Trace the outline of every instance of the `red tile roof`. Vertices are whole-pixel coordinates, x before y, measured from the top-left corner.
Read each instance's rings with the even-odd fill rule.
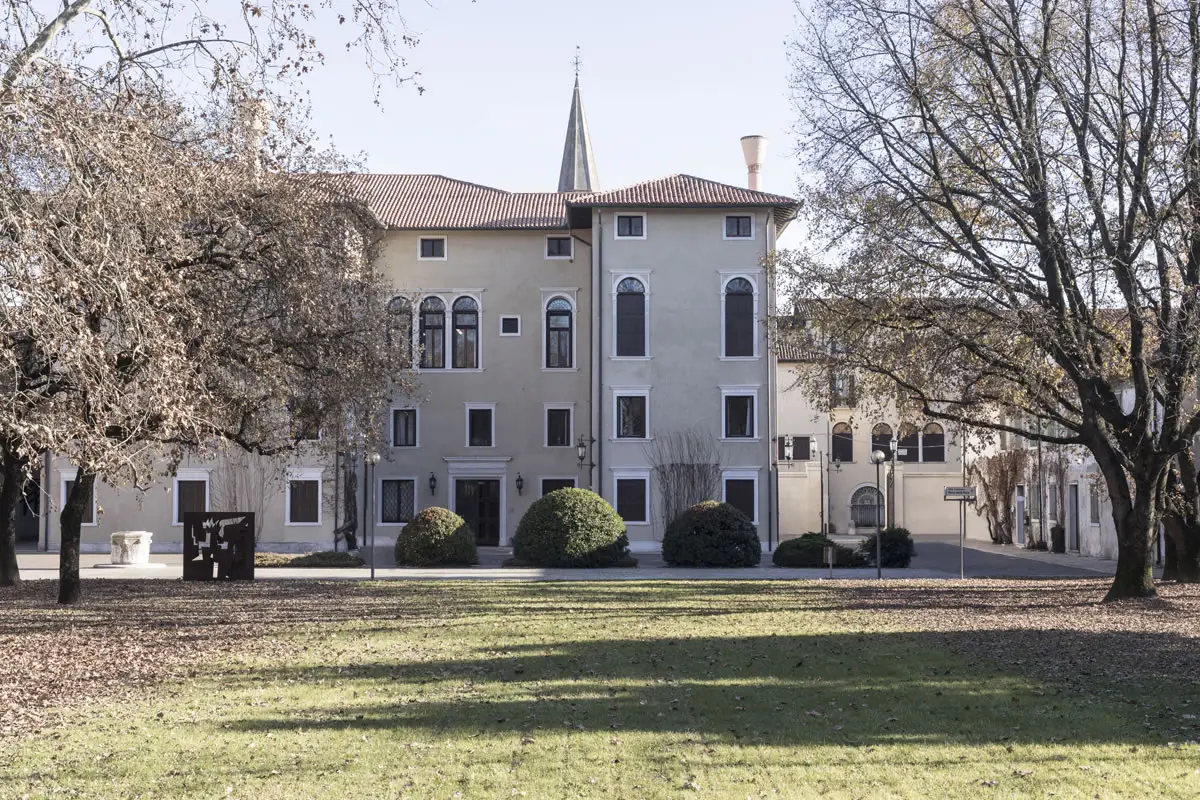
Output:
[[[382,224],[391,229],[424,230],[469,230],[562,229],[568,227],[568,208],[584,209],[591,206],[722,207],[752,206],[777,208],[776,218],[785,223],[796,215],[797,203],[791,198],[755,191],[685,175],[676,175],[608,192],[558,192],[517,193],[431,174],[378,174],[364,173],[341,176],[347,181],[346,190],[366,203]]]

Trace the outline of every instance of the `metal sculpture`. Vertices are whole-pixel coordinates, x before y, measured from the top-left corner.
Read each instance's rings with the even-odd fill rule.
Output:
[[[184,532],[184,549],[183,580],[189,581],[232,580],[254,580],[255,544],[254,540],[255,518],[254,513],[227,513],[185,512],[183,516]]]

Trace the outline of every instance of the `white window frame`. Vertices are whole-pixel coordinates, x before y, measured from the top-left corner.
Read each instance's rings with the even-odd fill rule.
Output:
[[[211,511],[211,469],[179,469],[172,479],[172,527],[182,527],[183,523],[181,519],[179,504],[179,490],[178,485],[180,481],[203,481],[205,485],[205,512]]]
[[[759,478],[759,468],[753,469],[728,469],[722,471],[721,480],[721,496],[722,502],[726,502],[726,481],[731,480],[754,480],[754,515],[751,521],[755,526],[759,526],[759,510],[761,502]]]
[[[497,403],[464,403],[464,421],[465,425],[464,434],[464,446],[472,451],[496,448],[496,413]],[[486,446],[470,445],[470,411],[482,409],[491,410],[491,445]]]
[[[446,261],[448,256],[448,243],[446,235],[418,235],[417,261]],[[425,257],[421,255],[422,243],[427,240],[438,240],[439,238],[443,243],[443,256],[439,257]]]
[[[612,391],[612,412],[613,416],[612,441],[617,442],[645,442],[653,439],[651,424],[651,404],[650,400],[651,386],[623,387],[613,386]],[[620,428],[619,421],[619,407],[618,398],[623,397],[645,397],[645,438],[619,437]]]
[[[284,527],[320,527],[323,523],[323,467],[304,467],[302,468],[289,468],[286,473],[285,486],[285,510]],[[291,500],[290,483],[294,481],[313,481],[317,481],[317,522],[291,522]]]
[[[648,226],[647,214],[644,212],[618,212],[613,214],[612,226],[615,241],[647,240]],[[618,234],[618,221],[620,217],[641,217],[643,223],[642,227],[643,231],[641,236],[623,236]]]
[[[67,494],[66,483],[77,480],[78,468],[60,469],[60,500],[59,509],[60,513],[65,506],[67,501]],[[92,493],[92,523],[82,522],[80,527],[98,527],[99,523],[98,506],[98,491],[99,481],[94,481]]]
[[[561,289],[542,288],[541,319],[541,347],[540,364],[543,372],[558,373],[577,372],[579,368],[578,363],[579,317],[577,299],[576,295],[578,290],[575,286]],[[571,367],[563,368],[552,368],[547,365],[548,320],[547,316],[549,303],[556,299],[566,299],[571,306],[572,322],[572,338]]]
[[[758,361],[762,355],[760,345],[758,329],[760,322],[759,306],[760,298],[760,289],[758,273],[739,271],[719,271],[720,281],[719,285],[720,297],[720,361]],[[725,355],[726,335],[726,288],[729,283],[736,278],[743,278],[750,282],[753,288],[753,327],[754,331],[753,344],[753,356],[729,356]]]
[[[502,337],[519,337],[522,333],[522,319],[521,315],[508,314],[499,316],[499,322],[498,335]],[[506,333],[503,328],[504,321],[509,319],[515,319],[517,322],[517,333]]]
[[[543,249],[543,255],[545,260],[574,261],[574,238],[572,235],[554,234],[547,234],[545,238]],[[549,247],[548,243],[550,239],[562,239],[565,238],[570,242],[570,254],[566,256],[552,256],[548,254]]]
[[[543,447],[550,448],[557,451],[569,448],[574,446],[575,436],[574,424],[575,420],[575,402],[560,402],[558,403],[543,403]],[[569,414],[568,436],[566,445],[560,446],[551,446],[548,442],[549,414],[550,410],[567,410]]]
[[[572,488],[578,488],[578,477],[571,475],[544,475],[538,477],[539,498],[545,496],[543,482],[549,480],[554,480],[563,481],[568,480],[572,482]]]
[[[618,485],[619,480],[643,480],[645,484],[645,498],[644,521],[625,521],[626,526],[648,526],[652,524],[651,513],[651,495],[650,470],[613,470],[612,475],[612,503],[614,510],[619,506]]]
[[[382,527],[403,529],[409,523],[403,522],[384,522],[382,514],[382,486],[385,481],[402,481],[409,480],[413,482],[414,498],[413,516],[415,516],[421,509],[419,502],[420,496],[420,485],[416,476],[400,475],[385,475],[378,478],[375,489],[375,504],[377,508],[375,523]]]
[[[610,361],[646,361],[651,360],[651,287],[649,277],[650,273],[646,272],[633,272],[613,273],[613,279],[611,289],[611,340]],[[617,356],[617,303],[618,287],[621,282],[628,278],[632,278],[639,281],[643,285],[644,291],[645,328],[644,335],[644,356]]]
[[[723,215],[722,220],[722,240],[729,241],[751,242],[756,240],[757,227],[756,216],[754,213],[733,213]],[[739,236],[731,237],[727,235],[727,220],[731,217],[746,217],[748,216],[751,222],[751,233],[749,237],[741,237]]]
[[[718,438],[720,442],[739,443],[753,443],[761,441],[760,430],[760,402],[759,393],[762,385],[756,384],[752,385],[721,386],[721,425]],[[751,396],[753,400],[754,431],[752,437],[727,437],[727,406],[726,399],[732,396]]]
[[[420,448],[421,434],[421,413],[419,405],[392,405],[389,411],[389,420],[388,427],[389,431],[388,440],[390,448],[406,451]],[[415,417],[415,444],[411,446],[401,446],[395,444],[395,412],[408,410],[414,411]]]
[[[454,374],[466,374],[481,373],[485,371],[485,338],[483,334],[484,316],[483,289],[453,289],[440,288],[420,291],[417,298],[413,332],[414,336],[413,352],[417,353],[421,346],[420,331],[420,307],[425,300],[436,297],[444,304],[444,366],[440,368],[421,368],[419,358],[414,359],[414,369],[415,373]],[[453,322],[453,303],[463,297],[468,297],[474,300],[477,306],[477,368],[453,368],[454,327]]]

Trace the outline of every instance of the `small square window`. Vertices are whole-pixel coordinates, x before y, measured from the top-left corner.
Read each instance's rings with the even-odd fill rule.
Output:
[[[747,215],[731,215],[725,218],[725,236],[727,239],[742,238],[753,238],[753,226],[752,217]]]
[[[563,237],[551,236],[546,238],[547,243],[546,258],[571,258],[573,254],[572,249],[572,239],[568,236]]]
[[[423,259],[445,259],[445,253],[446,241],[444,237],[422,237],[420,240],[420,257]]]
[[[393,447],[417,447],[417,409],[395,409],[393,413]]]
[[[615,507],[618,513],[626,523],[643,523],[648,522],[647,506],[647,485],[648,481],[644,478],[618,478],[616,482],[616,500]]]
[[[489,408],[468,408],[468,447],[492,447],[494,443],[493,430],[493,410]]]
[[[520,316],[500,316],[500,335],[505,336],[519,336],[521,331],[521,320]]]
[[[571,433],[571,408],[551,408],[546,410],[547,430],[547,436],[546,441],[548,447],[571,447],[570,437]]]
[[[645,234],[645,218],[641,215],[618,215],[616,225],[616,236],[619,238],[644,238]]]
[[[541,480],[541,497],[545,495],[563,488],[575,488],[576,483],[574,478],[546,478]]]
[[[754,395],[727,395],[725,399],[725,438],[753,438],[755,429],[754,412]]]
[[[616,438],[645,439],[647,435],[647,397],[643,395],[636,395],[632,396],[620,396],[616,397],[617,413],[617,423]]]
[[[380,493],[380,518],[382,524],[405,524],[412,520],[415,512],[415,481],[411,479],[386,479],[381,482]]]

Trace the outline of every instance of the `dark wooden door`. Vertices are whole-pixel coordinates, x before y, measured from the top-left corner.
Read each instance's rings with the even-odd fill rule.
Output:
[[[495,546],[499,545],[500,521],[500,481],[495,479],[476,480],[472,479],[457,479],[456,484],[455,508],[457,512],[470,526],[475,533],[477,546]]]
[[[36,543],[39,539],[39,529],[41,494],[39,482],[31,480],[25,484],[23,497],[18,503],[18,508],[16,518],[16,538],[18,542],[27,543]]]

